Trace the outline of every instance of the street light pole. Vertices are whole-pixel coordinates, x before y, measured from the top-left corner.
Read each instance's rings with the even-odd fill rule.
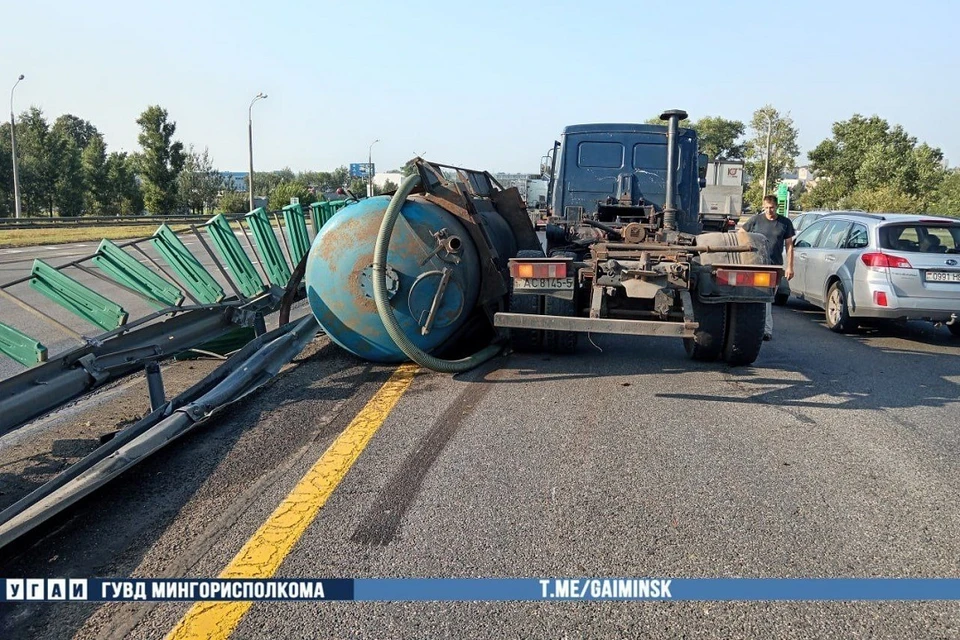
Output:
[[[373,196],[373,190],[372,183],[373,175],[372,152],[372,148],[375,144],[379,142],[379,139],[375,139],[370,145],[368,149],[368,165],[367,188],[367,196],[368,198]]]
[[[773,119],[772,114],[767,113],[768,122],[768,126],[766,148],[765,164],[763,184],[763,195],[765,198],[767,194],[768,176],[770,154],[772,123]]]
[[[12,87],[10,97],[11,144],[15,203],[15,217],[20,219],[21,213],[21,202],[19,186],[18,165],[16,146],[15,127],[15,121],[13,101],[14,90],[19,83],[24,79],[24,75],[20,74],[17,81]]]
[[[259,92],[253,99],[250,104],[248,111],[248,129],[249,151],[249,170],[248,179],[249,201],[249,210],[253,212],[254,208],[253,176],[254,178],[253,163],[252,123],[252,109],[255,102],[261,99],[267,98],[266,94]]]

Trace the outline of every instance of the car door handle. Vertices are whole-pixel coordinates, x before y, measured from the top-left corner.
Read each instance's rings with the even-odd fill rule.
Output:
[[[807,254],[803,253],[799,254],[798,255],[798,259],[804,261],[808,260],[807,259]]]
[[[831,255],[827,255],[829,256],[825,256],[825,261],[829,262],[833,262],[836,260],[835,256]]]

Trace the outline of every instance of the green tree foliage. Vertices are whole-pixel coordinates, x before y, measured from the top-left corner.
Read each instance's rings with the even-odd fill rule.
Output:
[[[929,212],[955,217],[960,217],[960,168],[954,168],[945,175],[937,190],[936,197],[933,203],[929,208]]]
[[[84,207],[86,212],[94,215],[104,213],[108,206],[108,175],[106,145],[102,137],[99,133],[92,136],[81,153],[81,170],[84,192]]]
[[[291,198],[298,198],[301,206],[306,207],[315,200],[314,196],[311,194],[307,185],[300,182],[281,182],[272,192],[269,199],[269,209],[274,211],[279,210],[290,203]]]
[[[144,200],[142,191],[136,179],[136,159],[122,152],[111,152],[105,161],[106,183],[106,190],[103,199],[103,213],[107,215],[136,215],[142,213],[144,209]]]
[[[142,182],[143,196],[146,207],[151,213],[165,215],[173,212],[177,205],[177,178],[183,167],[185,161],[182,142],[172,140],[176,130],[176,123],[168,120],[168,114],[166,110],[157,105],[152,105],[145,110],[136,121],[142,130],[137,139],[143,151],[137,156],[138,172]]]
[[[178,192],[182,200],[183,205],[195,214],[203,214],[205,210],[212,209],[223,186],[223,178],[219,171],[214,167],[207,148],[201,153],[197,153],[191,145],[186,155],[184,167],[178,177]]]
[[[75,140],[66,133],[53,130],[50,136],[50,144],[55,175],[53,197],[53,204],[61,217],[75,217],[81,215],[84,211],[84,197],[85,193],[82,169],[81,149],[77,146]]]
[[[21,191],[21,202],[24,213],[29,214],[47,213],[52,216],[53,212],[56,181],[55,151],[49,125],[40,109],[33,107],[19,115],[16,128],[18,155],[19,179]]]
[[[739,159],[743,158],[746,150],[744,145],[740,140],[746,131],[744,123],[734,120],[729,120],[719,117],[706,116],[696,121],[694,127],[698,134],[700,152],[705,153],[711,160],[718,159],[722,160]]]
[[[383,193],[388,193],[396,191],[398,189],[398,185],[391,180],[387,180],[382,187],[378,188],[378,193],[382,194]]]
[[[0,126],[0,217],[13,217],[15,212],[13,184],[12,159],[10,132],[10,127],[9,123],[2,123]]]
[[[855,113],[849,120],[834,123],[831,138],[824,140],[808,155],[818,176],[818,185],[809,192],[807,200],[810,206],[837,207],[849,202],[865,202],[877,208],[867,210],[903,211],[924,210],[933,202],[937,189],[945,175],[942,152],[924,143],[918,145],[915,137],[910,136],[898,125],[891,127],[887,121],[875,115],[867,118]]]
[[[64,114],[57,118],[52,125],[51,129],[54,133],[71,138],[81,152],[85,149],[94,137],[100,137],[100,134],[94,125],[87,121],[71,114]]]
[[[688,119],[681,120],[679,124],[681,128],[692,129],[698,133],[699,151],[706,154],[711,160],[718,159],[723,160],[744,158],[746,149],[741,139],[745,132],[745,126],[743,122],[735,120],[730,120],[717,116],[705,116],[695,121]],[[651,124],[665,126],[666,122],[657,117],[646,119],[645,124]]]
[[[234,190],[225,190],[220,195],[218,199],[216,208],[219,213],[247,213],[249,209],[249,202],[248,193]]]
[[[745,144],[745,167],[751,181],[744,194],[744,202],[750,204],[755,210],[759,209],[763,196],[763,181],[767,152],[767,143],[768,127],[770,134],[770,150],[767,187],[768,192],[773,192],[781,175],[788,170],[794,170],[796,166],[796,159],[800,152],[797,141],[798,131],[788,113],[783,115],[770,105],[766,105],[754,112],[750,125],[753,135]]]

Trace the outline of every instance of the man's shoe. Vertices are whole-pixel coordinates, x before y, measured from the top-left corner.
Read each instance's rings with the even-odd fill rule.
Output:
[[[772,339],[772,335],[770,334],[764,334],[763,337],[763,341],[769,341]]]

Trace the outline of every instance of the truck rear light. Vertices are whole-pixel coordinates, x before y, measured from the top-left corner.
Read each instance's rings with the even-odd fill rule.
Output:
[[[561,262],[554,263],[550,262],[518,262],[514,261],[510,263],[510,272],[512,277],[517,278],[567,278],[567,262]]]
[[[743,286],[769,288],[777,286],[778,280],[778,274],[774,271],[763,271],[743,270],[717,269],[716,274],[718,284],[732,286]]]
[[[881,252],[869,252],[861,255],[861,260],[866,266],[882,268],[912,268],[908,260],[897,256],[888,255]]]
[[[888,305],[887,295],[886,292],[880,291],[876,291],[873,293],[874,303],[875,305],[883,307],[887,307]]]

